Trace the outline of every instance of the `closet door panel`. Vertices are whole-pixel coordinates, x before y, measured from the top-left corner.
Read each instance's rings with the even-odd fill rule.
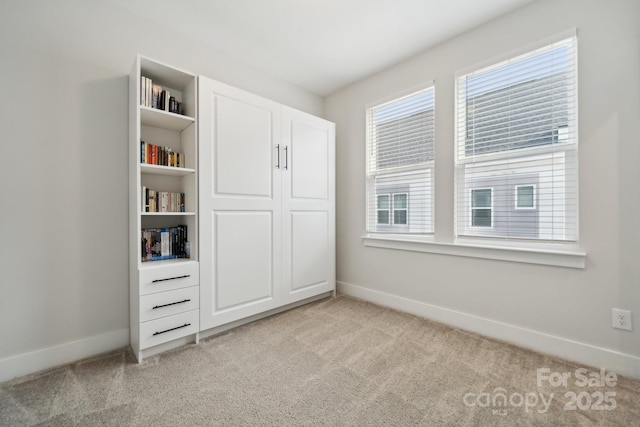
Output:
[[[291,199],[313,199],[326,201],[328,196],[329,170],[328,156],[330,151],[329,146],[328,130],[316,128],[305,123],[291,122],[291,138],[290,142],[291,160]]]
[[[232,212],[226,211],[214,213],[214,251],[216,255],[214,263],[215,283],[219,284],[214,295],[215,311],[229,309],[244,304],[249,304],[274,297],[273,268],[273,250],[272,217],[271,212]]]
[[[326,211],[315,212],[311,211],[291,212],[290,230],[291,242],[291,290],[295,291],[310,287],[323,287],[330,282],[327,254],[329,252],[327,231],[328,225],[328,216]]]
[[[215,164],[215,194],[224,195],[237,195],[253,197],[271,197],[273,193],[272,184],[272,168],[271,155],[273,114],[271,109],[266,106],[258,106],[223,96],[218,96],[214,118],[216,125],[216,150],[212,153]]]
[[[281,306],[281,250],[282,242],[281,174],[278,168],[277,147],[281,139],[281,113],[279,104],[215,81],[200,77],[199,86],[200,117],[202,121],[199,127],[200,191],[199,207],[201,216],[200,267],[200,318],[201,330],[209,329]]]
[[[289,156],[287,166],[283,173],[283,272],[283,298],[286,304],[335,290],[335,165],[335,124],[293,109],[283,108],[283,143]]]

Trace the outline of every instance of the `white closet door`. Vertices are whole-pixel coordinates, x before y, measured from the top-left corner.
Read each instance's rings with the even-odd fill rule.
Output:
[[[335,289],[335,125],[327,121],[283,106],[283,127],[284,163],[282,171],[283,189],[283,303],[291,303]]]
[[[215,81],[199,77],[199,142],[200,176],[199,185],[201,286],[200,313],[200,327],[204,330],[281,306],[281,176],[278,163],[278,145],[281,138],[281,108],[279,104]]]

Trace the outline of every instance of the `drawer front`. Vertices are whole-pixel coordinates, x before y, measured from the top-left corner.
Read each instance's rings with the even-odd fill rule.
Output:
[[[140,296],[140,321],[144,322],[192,310],[199,308],[199,286],[192,286],[192,287]]]
[[[152,266],[139,269],[140,279],[140,295],[144,295],[159,292],[161,292],[197,285],[199,284],[199,264],[196,262],[187,262],[160,266]]]
[[[140,324],[140,348],[147,348],[195,333],[199,332],[199,309],[173,315],[146,322]]]

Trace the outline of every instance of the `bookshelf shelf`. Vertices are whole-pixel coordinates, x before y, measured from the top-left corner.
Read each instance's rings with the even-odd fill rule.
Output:
[[[160,349],[191,337],[197,342],[199,327],[199,309],[198,212],[197,76],[187,72],[142,56],[137,56],[130,74],[129,100],[130,146],[129,165],[130,255],[130,343],[136,359],[141,362],[144,358],[157,353]],[[153,191],[153,202],[167,203],[174,210],[182,204],[187,212],[144,212]],[[149,107],[151,105],[165,105],[168,98],[179,105],[183,115]],[[152,308],[149,304],[156,299],[172,309],[150,318],[148,314]],[[174,302],[183,300],[187,294],[192,304],[173,306]],[[158,102],[157,93],[161,93],[162,103]],[[180,328],[186,322],[191,325],[187,328]]]
[[[161,266],[178,266],[196,263],[192,259],[187,259],[181,258],[183,259],[176,259],[162,260],[142,263],[139,269],[142,270],[152,270]]]
[[[193,117],[172,113],[144,106],[139,106],[140,112],[140,120],[142,125],[156,127],[176,131],[182,131],[191,125],[196,122]]]
[[[157,216],[194,216],[197,214],[194,212],[142,212],[141,215],[146,216],[152,217]]]
[[[196,173],[196,170],[191,168],[182,168],[166,166],[155,165],[145,164],[140,164],[140,172],[144,174],[160,175],[171,176],[185,176]]]

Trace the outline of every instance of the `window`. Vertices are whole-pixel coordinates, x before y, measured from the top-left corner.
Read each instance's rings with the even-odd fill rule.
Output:
[[[515,187],[515,198],[516,202],[515,207],[517,209],[535,209],[535,185],[520,185]]]
[[[456,81],[456,236],[468,236],[565,241],[577,241],[577,77],[576,38],[572,37],[517,57],[459,76]]]
[[[394,224],[401,225],[407,225],[407,202],[408,194],[393,194],[393,212]]]
[[[377,196],[377,225],[408,225],[408,220],[407,210],[408,202],[407,204],[408,194],[406,193],[399,194],[385,194]]]
[[[377,195],[377,224],[390,224],[391,213],[390,195]]]
[[[492,189],[471,189],[471,227],[492,227]]]
[[[435,124],[434,119],[434,90],[432,86],[394,99],[376,103],[366,109],[367,123],[367,232],[385,233],[406,233],[421,234],[433,232],[433,177]]]

